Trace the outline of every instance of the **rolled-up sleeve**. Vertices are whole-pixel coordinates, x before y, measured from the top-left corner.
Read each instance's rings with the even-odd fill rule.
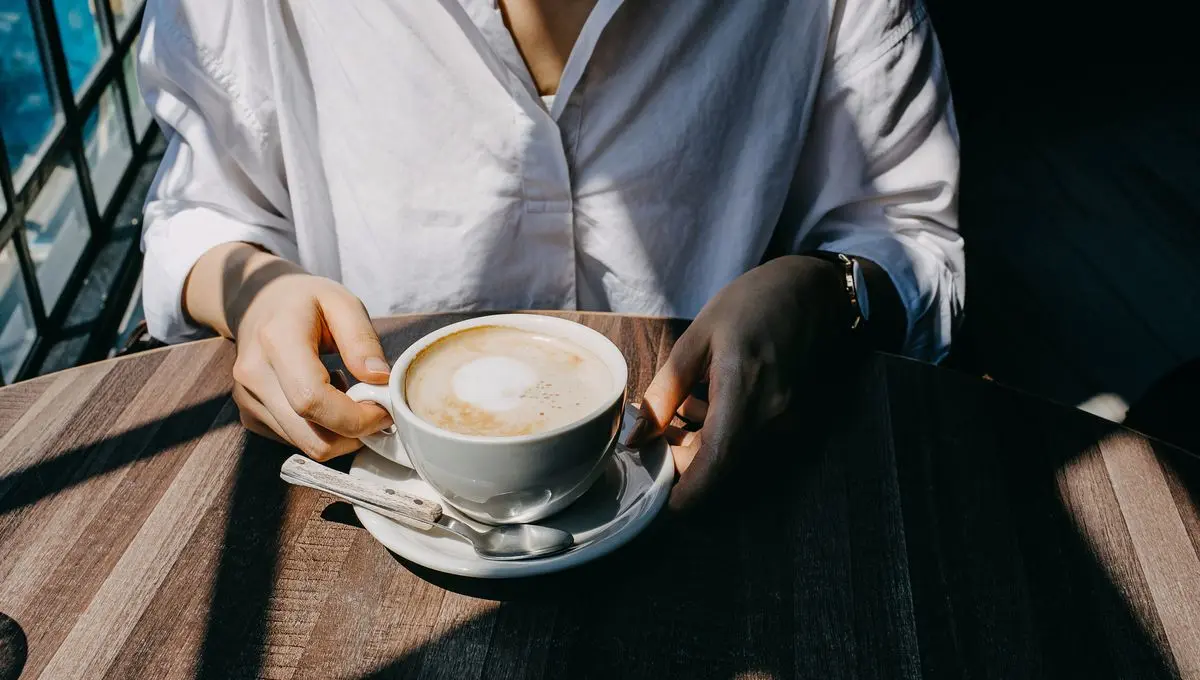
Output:
[[[147,199],[142,241],[145,258],[143,273],[143,306],[151,335],[169,343],[205,336],[206,332],[189,321],[182,308],[182,293],[187,276],[201,255],[219,244],[242,241],[255,244],[292,261],[299,260],[273,118],[269,65],[257,51],[265,44],[254,4],[231,0],[149,0],[138,58],[141,91],[168,139],[168,147]]]
[[[947,354],[964,304],[964,253],[956,216],[959,167],[958,141],[947,80],[938,43],[922,6],[906,0],[847,0],[833,32],[803,159],[794,180],[809,207],[798,248],[840,252],[874,261],[889,274],[906,309],[908,320],[904,354],[928,361],[939,361]]]

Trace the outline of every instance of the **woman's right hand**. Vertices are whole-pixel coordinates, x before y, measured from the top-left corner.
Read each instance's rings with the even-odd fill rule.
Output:
[[[331,376],[319,358],[322,352],[338,352],[349,370],[359,381],[386,385],[390,372],[378,337],[362,302],[336,281],[308,274],[295,265],[246,244],[233,244],[208,251],[193,269],[184,292],[186,310],[196,320],[235,340],[238,354],[233,367],[233,396],[240,409],[242,423],[252,432],[289,443],[320,462],[357,450],[361,445],[358,438],[390,426],[390,415],[379,405],[355,402],[331,383]]]

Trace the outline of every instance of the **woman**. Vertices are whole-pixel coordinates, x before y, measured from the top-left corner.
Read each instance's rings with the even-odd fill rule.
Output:
[[[357,437],[389,424],[382,408],[353,402],[332,385],[317,353],[335,347],[358,380],[386,382],[388,367],[368,317],[406,311],[559,308],[695,317],[644,398],[638,438],[658,436],[677,410],[704,425],[677,453],[681,479],[671,499],[676,508],[691,504],[727,464],[741,435],[781,412],[788,400],[788,375],[855,333],[873,344],[933,361],[945,356],[962,300],[962,244],[956,224],[957,141],[939,49],[923,10],[902,0],[783,0],[733,3],[714,0],[321,0],[248,3],[235,0],[150,0],[139,62],[143,94],[172,140],[146,207],[144,296],[148,321],[155,336],[173,342],[214,332],[236,340],[235,396],[247,428],[288,442],[321,460],[357,449]],[[708,400],[688,398],[705,381]]]

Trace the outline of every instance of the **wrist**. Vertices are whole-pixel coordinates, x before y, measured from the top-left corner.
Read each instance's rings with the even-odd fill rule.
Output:
[[[266,290],[267,286],[283,275],[305,273],[299,266],[276,256],[255,245],[241,242],[218,245],[204,253],[193,266],[184,284],[181,302],[185,316],[195,324],[209,328],[228,339],[236,337],[238,329],[253,300]]]
[[[890,352],[902,351],[907,332],[907,313],[896,288],[887,272],[874,261],[861,257],[818,251],[812,254],[795,256],[818,260],[828,265],[827,270],[836,271],[838,293],[827,293],[823,298],[841,307],[841,311],[833,310],[834,323],[840,323],[846,334],[857,339],[865,347]]]
[[[810,255],[789,255],[774,260],[796,272],[796,285],[792,287],[796,294],[796,304],[819,337],[827,341],[839,341],[849,336],[856,316],[853,302],[846,288],[843,266],[839,263],[826,258]]]

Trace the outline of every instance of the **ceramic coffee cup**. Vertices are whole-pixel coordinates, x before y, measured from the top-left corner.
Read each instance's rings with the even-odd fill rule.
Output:
[[[584,493],[601,474],[613,452],[624,409],[628,367],[619,349],[603,335],[578,323],[554,317],[531,314],[508,314],[487,316],[452,324],[429,334],[414,343],[394,363],[387,386],[359,383],[347,392],[353,400],[375,402],[390,411],[395,427],[361,439],[367,447],[392,461],[415,470],[445,501],[475,520],[492,524],[535,522],[566,507]],[[601,405],[584,417],[562,427],[534,434],[502,437],[461,434],[436,427],[413,413],[406,402],[404,393],[407,371],[423,350],[443,338],[473,327],[506,327],[563,338],[591,351],[611,371],[611,388],[595,400]]]

